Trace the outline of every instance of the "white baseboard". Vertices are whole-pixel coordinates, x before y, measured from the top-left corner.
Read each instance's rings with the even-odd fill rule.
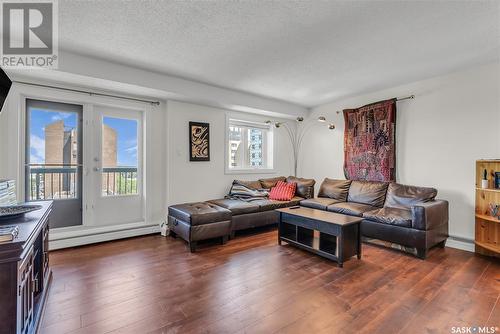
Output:
[[[449,247],[463,250],[471,252],[475,252],[475,248],[474,241],[470,239],[456,236],[449,236],[449,237],[446,242],[446,247]]]
[[[75,233],[66,232],[58,233],[56,231],[52,232],[49,238],[49,249],[53,250],[84,245],[107,241],[131,237],[157,233],[161,232],[158,224],[138,225],[140,224],[129,224],[129,226],[126,225],[122,226],[117,226],[112,229],[110,228],[102,229],[102,228],[82,230]]]

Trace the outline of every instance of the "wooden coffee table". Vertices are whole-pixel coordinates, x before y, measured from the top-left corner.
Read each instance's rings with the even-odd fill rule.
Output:
[[[361,242],[360,227],[361,217],[356,217],[315,209],[303,207],[295,208],[292,207],[274,210],[280,213],[278,243],[281,245],[283,241],[326,258],[337,262],[339,267],[343,267],[343,262],[356,255],[359,260],[361,257]]]

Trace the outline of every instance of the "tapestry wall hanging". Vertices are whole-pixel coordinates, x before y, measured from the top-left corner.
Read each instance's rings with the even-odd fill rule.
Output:
[[[345,120],[344,145],[344,171],[346,179],[355,180],[378,181],[395,181],[396,175],[396,98],[371,104],[355,109],[348,109],[343,111]]]
[[[189,133],[190,139],[189,143],[190,151],[189,150],[190,157],[190,161],[210,161],[209,124],[210,123],[189,122]]]

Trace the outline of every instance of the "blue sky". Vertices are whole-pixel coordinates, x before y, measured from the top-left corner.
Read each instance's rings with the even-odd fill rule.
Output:
[[[45,135],[44,130],[46,126],[56,121],[63,120],[66,128],[75,128],[77,124],[77,114],[69,112],[59,112],[37,109],[30,109],[30,163],[45,163]],[[116,130],[118,141],[117,149],[118,155],[118,166],[137,166],[137,121],[133,120],[121,119],[108,117],[104,117],[102,122]]]
[[[116,130],[117,135],[117,139],[118,163],[119,166],[130,166],[137,167],[137,121],[133,120],[107,117],[103,117],[103,123],[107,125]]]

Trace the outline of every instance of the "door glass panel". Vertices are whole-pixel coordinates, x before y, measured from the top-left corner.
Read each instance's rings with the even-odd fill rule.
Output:
[[[54,200],[53,210],[50,221],[51,228],[82,225],[82,144],[82,121],[83,109],[82,105],[27,99],[26,104],[25,193],[25,201]]]
[[[110,117],[103,117],[102,122],[102,146],[101,150],[102,154],[102,196],[129,195],[138,194],[138,120]]]
[[[27,155],[28,169],[28,200],[64,199],[77,198],[78,194],[77,169],[79,162],[78,131],[78,113],[69,111],[53,110],[34,105],[28,108],[29,133],[28,138],[29,150]]]

